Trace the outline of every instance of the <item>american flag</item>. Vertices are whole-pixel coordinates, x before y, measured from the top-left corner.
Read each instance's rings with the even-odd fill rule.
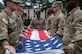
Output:
[[[19,35],[22,36],[28,39],[37,40],[45,40],[49,38],[50,36],[48,34],[47,30],[43,30],[31,29],[26,29],[28,30],[24,30],[26,31],[22,34]]]
[[[29,49],[29,52],[36,52],[48,50],[55,49],[59,49],[63,46],[63,42],[61,40],[58,35],[55,35],[55,36],[46,40],[32,40],[26,39],[26,44],[25,42],[26,49]]]

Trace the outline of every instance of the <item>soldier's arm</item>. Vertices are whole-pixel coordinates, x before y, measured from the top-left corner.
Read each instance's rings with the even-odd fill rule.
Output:
[[[74,22],[75,20],[74,24],[73,28],[74,26],[74,30],[75,34],[73,35],[78,36],[82,36],[82,14],[80,14],[80,15],[75,17]]]
[[[51,24],[50,19],[47,19],[46,24],[46,29],[48,30],[49,29]]]
[[[8,50],[15,54],[16,53],[14,47],[9,45],[9,41],[8,43],[9,39],[8,34],[7,23],[8,23],[6,19],[7,18],[2,17],[1,19],[0,17],[0,43],[1,41],[0,45],[5,49],[9,49]]]
[[[65,22],[65,18],[64,17],[60,17],[58,20],[58,29],[56,33],[61,37],[63,37],[64,28]]]
[[[8,41],[9,37],[8,39],[8,32],[6,22],[5,18],[1,19],[0,20],[0,37],[1,43],[3,46],[7,44],[9,44]],[[3,23],[3,21],[4,21],[4,22]]]

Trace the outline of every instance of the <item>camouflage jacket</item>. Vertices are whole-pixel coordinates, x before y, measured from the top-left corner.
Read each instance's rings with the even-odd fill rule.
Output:
[[[67,16],[64,30],[64,37],[70,38],[69,39],[67,44],[69,44],[74,36],[80,36],[81,35],[82,37],[82,10],[78,7],[75,8],[67,14]],[[62,38],[65,39],[67,38]]]
[[[21,16],[20,16],[15,12],[13,13],[14,17],[15,22],[16,20],[18,32],[21,33],[23,32],[24,28],[23,20]]]
[[[50,29],[49,30],[52,34],[52,36],[56,34],[63,35],[64,26],[65,22],[65,17],[63,13],[58,13],[60,14],[55,15],[51,21]]]
[[[46,29],[46,24],[45,19],[41,18],[37,19],[39,18],[35,18],[31,21],[30,26],[32,29]]]
[[[0,13],[0,40],[8,40],[8,41],[10,45],[14,45],[18,43],[19,39],[19,35],[17,27],[17,23],[16,22],[12,16],[8,16],[7,12],[4,10]],[[1,43],[0,42],[0,44],[1,44]]]

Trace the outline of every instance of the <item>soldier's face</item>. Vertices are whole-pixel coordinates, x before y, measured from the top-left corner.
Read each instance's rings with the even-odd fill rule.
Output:
[[[23,6],[19,5],[17,5],[19,11],[23,11]]]
[[[17,5],[17,9],[20,13],[22,16],[23,12],[23,6],[19,5]]]
[[[53,7],[52,7],[54,12],[55,12],[57,7],[55,6]]]
[[[8,6],[12,9],[10,10],[15,11],[16,9],[16,3],[11,1],[8,1]]]
[[[53,9],[54,12],[56,13],[60,8],[60,6],[54,6]]]

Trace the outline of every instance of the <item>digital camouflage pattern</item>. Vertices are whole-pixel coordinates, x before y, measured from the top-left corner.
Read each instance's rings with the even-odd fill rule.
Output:
[[[36,29],[46,29],[46,24],[45,19],[44,19],[40,17],[41,18],[36,18],[32,19],[32,20],[29,26],[31,27],[29,28]]]
[[[16,21],[14,20],[12,16],[8,16],[5,10],[3,10],[0,14],[0,54],[5,54],[5,49],[3,47],[4,45],[9,44],[15,46],[19,41],[19,33],[18,33]]]
[[[23,33],[24,27],[23,20],[21,16],[20,16],[15,12],[13,13],[14,17],[14,18],[17,24],[17,27],[19,34],[22,33]]]
[[[74,8],[72,11],[69,12],[66,19],[66,23],[65,23],[64,36],[63,39],[62,39],[65,44],[68,45],[71,43],[72,40],[73,40],[73,38],[80,36],[82,38],[82,10],[79,7]],[[74,48],[75,53],[73,52],[73,54],[82,54],[82,44],[81,43],[82,41],[79,42],[79,41],[78,42],[76,41],[78,43],[78,45],[75,45],[75,44],[74,45],[71,45],[71,48]],[[80,47],[79,47],[79,44],[81,45]],[[81,48],[79,49],[79,48]],[[81,49],[81,50],[80,50]]]
[[[54,18],[54,14],[52,14],[45,20],[47,20],[46,23],[46,29],[49,29],[51,26],[50,27],[51,23],[51,22]]]
[[[51,25],[48,27],[50,27],[49,30],[51,32],[52,36],[56,34],[63,35],[64,26],[65,22],[65,17],[63,13],[60,13],[56,15],[52,18],[51,17],[52,21],[51,19]]]

